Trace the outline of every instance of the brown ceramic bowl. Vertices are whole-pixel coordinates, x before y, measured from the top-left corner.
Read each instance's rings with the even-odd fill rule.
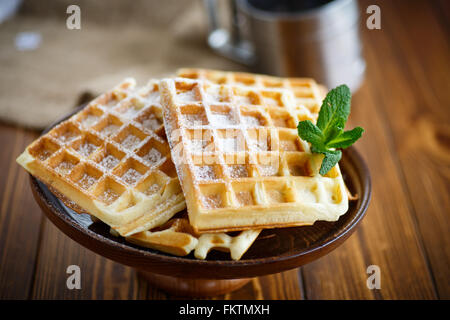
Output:
[[[35,178],[30,176],[31,187],[36,200],[48,218],[62,231],[71,238],[87,248],[107,258],[132,267],[151,275],[163,275],[179,278],[206,279],[239,279],[275,273],[301,266],[321,257],[339,246],[350,236],[364,216],[370,201],[371,193],[371,182],[369,172],[362,158],[354,147],[344,150],[340,166],[347,186],[352,194],[358,194],[358,200],[351,201],[348,212],[335,222],[318,221],[313,226],[296,227],[264,230],[243,257],[238,261],[234,261],[229,258],[229,254],[218,251],[211,251],[206,260],[198,260],[194,258],[192,253],[185,257],[178,257],[128,243],[122,238],[118,238],[110,235],[108,226],[100,222],[93,223],[89,215],[76,213],[64,205],[45,185]],[[169,277],[164,277],[166,283]]]

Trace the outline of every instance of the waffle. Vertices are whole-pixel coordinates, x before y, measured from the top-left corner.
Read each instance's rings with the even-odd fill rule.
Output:
[[[292,91],[294,95],[293,106],[298,121],[306,120],[310,120],[314,122],[317,120],[323,98],[326,94],[326,88],[316,83],[314,79],[308,78],[285,78],[241,72],[231,72],[214,70],[190,68],[177,69],[177,77],[191,79],[206,80],[212,83],[219,84],[223,84],[237,86],[245,86],[261,90],[274,88],[281,89],[286,89]]]
[[[181,256],[187,255],[194,249],[194,256],[199,259],[206,259],[210,250],[215,249],[230,252],[232,260],[239,260],[252,244],[258,236],[261,230],[249,230],[240,232],[238,235],[231,236],[224,233],[208,234],[199,234],[193,229],[186,216],[179,218],[172,218],[167,223],[162,226],[149,231],[144,231],[133,235],[126,238],[127,241],[141,246],[150,248],[169,253],[174,255]]]
[[[161,80],[160,86],[165,128],[173,158],[184,193],[189,214],[189,221],[197,232],[224,232],[240,230],[310,225],[318,220],[335,221],[348,210],[348,197],[338,164],[325,177],[318,174],[323,155],[311,153],[308,144],[298,137],[296,126],[299,120],[299,110],[304,109],[297,101],[293,91],[283,88],[270,88],[248,87],[231,84],[213,84],[197,79],[178,78]],[[259,75],[252,78],[262,79]]]
[[[199,259],[205,259],[210,250],[213,249],[221,250],[225,251],[229,251],[232,259],[235,260],[239,260],[257,238],[261,231],[261,229],[254,229],[252,230],[247,230],[240,232],[237,236],[232,236],[224,233],[206,234],[202,234],[198,239],[198,243],[195,249],[195,257]]]
[[[33,175],[83,209],[115,229],[123,237],[164,224],[176,213],[186,208],[184,199],[170,155],[170,151],[165,137],[157,82],[153,81],[142,88],[136,88],[134,79],[127,79],[112,90],[102,95],[90,103],[82,110],[67,120],[61,123],[27,147],[25,151],[17,158],[17,162]]]
[[[162,225],[151,230],[143,231],[136,233],[125,238],[129,242],[141,246],[157,250],[178,256],[185,256],[194,250],[194,256],[198,259],[205,259],[210,251],[215,249],[230,252],[230,255],[233,260],[239,260],[257,238],[261,230],[248,230],[240,232],[238,235],[229,235],[224,233],[208,234],[197,234],[190,224],[185,211],[179,216],[173,217],[168,221]],[[49,186],[50,190],[68,207],[78,213],[85,213],[85,211],[75,203]],[[116,230],[111,228],[110,233],[116,237],[121,236]],[[91,221],[98,222],[97,217],[91,216]]]

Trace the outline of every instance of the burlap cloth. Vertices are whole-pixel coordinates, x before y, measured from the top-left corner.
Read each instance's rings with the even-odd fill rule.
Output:
[[[138,1],[116,0],[76,1],[68,0],[46,1],[30,1],[25,2],[16,16],[0,25],[0,121],[18,124],[32,129],[41,129],[67,113],[78,104],[110,88],[127,76],[135,77],[141,85],[153,77],[162,77],[174,73],[177,68],[185,66],[238,70],[244,68],[216,55],[206,46],[207,24],[206,15],[201,0],[160,0],[156,1],[144,0]],[[18,51],[13,43],[18,32],[39,32],[43,38],[41,44],[35,51]],[[81,30],[67,30],[66,25],[66,7],[71,4],[78,4],[81,9]]]

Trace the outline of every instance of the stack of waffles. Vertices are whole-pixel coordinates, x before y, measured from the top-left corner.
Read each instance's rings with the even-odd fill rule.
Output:
[[[28,146],[17,160],[27,171],[43,182],[70,207],[89,214],[110,226],[112,233],[138,245],[180,256],[192,254],[199,259],[205,259],[211,249],[229,251],[232,259],[239,260],[264,228],[274,228],[314,224],[318,220],[335,221],[348,210],[348,198],[339,167],[335,166],[326,176],[318,175],[321,157],[310,152],[308,144],[298,138],[296,128],[298,121],[307,119],[316,121],[324,90],[311,79],[288,79],[250,74],[198,69],[181,69],[173,79],[153,80],[139,89],[133,79],[127,79],[110,91],[98,97],[77,113],[55,127]]]

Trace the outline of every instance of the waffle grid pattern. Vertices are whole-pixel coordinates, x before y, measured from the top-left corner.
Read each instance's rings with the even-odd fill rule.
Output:
[[[166,132],[172,150],[172,154],[186,198],[191,223],[198,230],[204,232],[241,230],[259,227],[272,227],[311,224],[317,219],[334,221],[347,210],[347,197],[338,165],[325,178],[317,174],[320,156],[310,154],[308,144],[299,139],[295,126],[298,107],[292,92],[286,89],[256,88],[231,85],[218,85],[200,80],[178,78],[162,80],[161,84]],[[256,211],[270,213],[265,215]],[[281,115],[279,119],[272,115]]]
[[[97,98],[81,111],[57,126],[29,146],[25,152],[32,157],[24,162],[33,162],[29,169],[45,182],[51,184],[58,179],[63,182],[58,186],[52,186],[93,215],[115,228],[121,235],[127,235],[151,228],[166,221],[173,215],[185,207],[176,172],[170,157],[170,152],[165,137],[157,82],[152,82],[140,89],[136,89],[134,79],[127,79],[113,90]]]
[[[188,221],[186,212],[181,212],[173,217],[163,224],[149,230],[142,231],[125,237],[126,241],[140,246],[157,250],[178,256],[184,256],[189,255],[193,250],[195,258],[205,260],[210,250],[220,250],[230,252],[230,255],[233,260],[238,260],[242,257],[258,236],[261,230],[248,230],[233,234],[220,233],[210,234],[197,234]],[[50,188],[53,193],[69,208],[78,213],[84,213],[84,210],[75,203],[56,190]],[[114,236],[121,236],[115,229],[111,228],[110,233]],[[96,222],[99,220],[95,216],[91,216],[92,221]]]
[[[243,86],[256,89],[285,89],[290,91],[294,94],[293,101],[293,105],[296,110],[294,116],[296,116],[295,125],[300,121],[305,120],[310,120],[316,122],[321,105],[324,88],[316,83],[314,79],[308,78],[284,78],[272,76],[254,74],[242,72],[232,72],[204,69],[184,68],[177,71],[177,77],[191,79],[202,80],[221,85]],[[267,99],[265,102],[274,103]]]

